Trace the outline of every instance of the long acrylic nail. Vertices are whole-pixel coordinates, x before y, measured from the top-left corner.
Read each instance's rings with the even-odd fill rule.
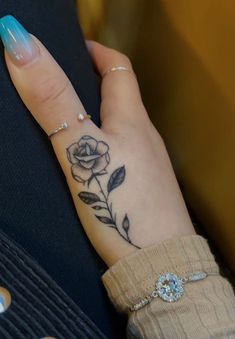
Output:
[[[11,15],[7,15],[0,19],[0,34],[1,38],[6,50],[14,62],[21,65],[26,64],[34,60],[38,56],[39,52],[38,48],[31,36],[19,22]]]

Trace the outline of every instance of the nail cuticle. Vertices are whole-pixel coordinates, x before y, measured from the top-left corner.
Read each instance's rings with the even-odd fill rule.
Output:
[[[40,49],[35,43],[35,49],[36,49],[34,58],[32,60],[28,61],[25,63],[17,63],[18,68],[22,69],[26,69],[31,67],[33,65],[39,61],[41,53]],[[15,62],[15,60],[12,60],[13,62],[14,64]],[[12,56],[11,58],[12,59]]]

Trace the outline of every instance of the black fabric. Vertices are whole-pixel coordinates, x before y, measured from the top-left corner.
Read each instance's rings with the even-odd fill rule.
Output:
[[[126,320],[116,313],[108,299],[100,278],[106,268],[90,244],[78,219],[66,182],[57,162],[48,138],[33,119],[20,100],[9,78],[3,56],[3,47],[0,46],[1,55],[0,60],[0,227],[7,235],[23,247],[46,271],[70,297],[95,323],[109,338],[124,338]],[[86,109],[94,121],[99,125],[99,90],[98,83],[89,58],[77,19],[74,1],[70,0],[1,0],[0,5],[0,16],[11,14],[21,21],[26,28],[43,42],[69,77]]]
[[[8,309],[1,315],[0,339],[25,339],[27,338],[34,339],[42,338],[46,336],[53,336],[59,339],[75,339],[79,338],[102,339],[106,338],[90,320],[86,316],[80,309],[44,271],[22,250],[11,241],[4,235],[0,232],[0,245],[1,249],[0,256],[0,267],[1,271],[0,280],[0,284],[10,292],[12,299],[12,303]]]

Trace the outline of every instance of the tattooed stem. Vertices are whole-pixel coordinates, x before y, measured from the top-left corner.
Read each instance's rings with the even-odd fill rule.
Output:
[[[130,244],[131,242],[131,241],[127,232],[126,233],[126,239]]]
[[[116,223],[116,222],[113,217],[112,212],[112,206],[111,204],[111,208],[108,203],[108,195],[106,196],[102,187],[99,180],[95,174],[94,177],[96,181],[99,186],[100,190],[100,192],[103,196],[107,207],[107,211],[109,212],[110,219],[112,220],[113,226],[110,226],[114,228],[115,228],[121,237],[135,247],[139,249],[141,248],[132,243],[127,232],[126,233],[126,237],[121,233]]]
[[[109,213],[111,220],[114,222],[113,218],[112,213],[108,204],[108,201],[106,196],[101,185],[99,180],[98,179],[96,175],[94,175],[94,177],[96,181],[99,186],[100,190],[100,192],[103,196],[104,197],[104,201],[107,207],[107,209]],[[115,222],[114,225],[116,226]]]

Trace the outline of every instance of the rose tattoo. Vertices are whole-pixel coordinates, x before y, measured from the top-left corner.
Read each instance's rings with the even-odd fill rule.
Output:
[[[96,181],[100,191],[100,195],[87,191],[83,191],[78,194],[79,198],[86,204],[91,206],[95,211],[102,211],[101,215],[95,214],[97,219],[104,224],[115,229],[123,239],[124,239],[129,243],[137,248],[140,248],[134,244],[133,244],[129,236],[130,224],[127,214],[124,216],[121,226],[116,223],[116,213],[113,215],[112,204],[109,200],[110,200],[109,196],[112,191],[122,184],[125,179],[126,173],[125,166],[119,167],[110,175],[106,188],[102,187],[98,177],[104,175],[108,174],[106,169],[110,163],[109,146],[103,141],[98,141],[90,136],[83,136],[79,141],[72,144],[67,148],[67,157],[72,166],[71,167],[71,172],[74,179],[75,180],[86,185],[88,189],[92,180]]]
[[[108,145],[102,141],[97,141],[93,138],[89,136],[83,136],[77,143],[73,143],[67,150],[68,159],[72,165],[71,169],[73,177],[76,181],[83,183],[90,180],[94,175],[99,174],[104,174],[108,173],[105,170],[110,161],[110,158],[108,153],[109,149]]]

